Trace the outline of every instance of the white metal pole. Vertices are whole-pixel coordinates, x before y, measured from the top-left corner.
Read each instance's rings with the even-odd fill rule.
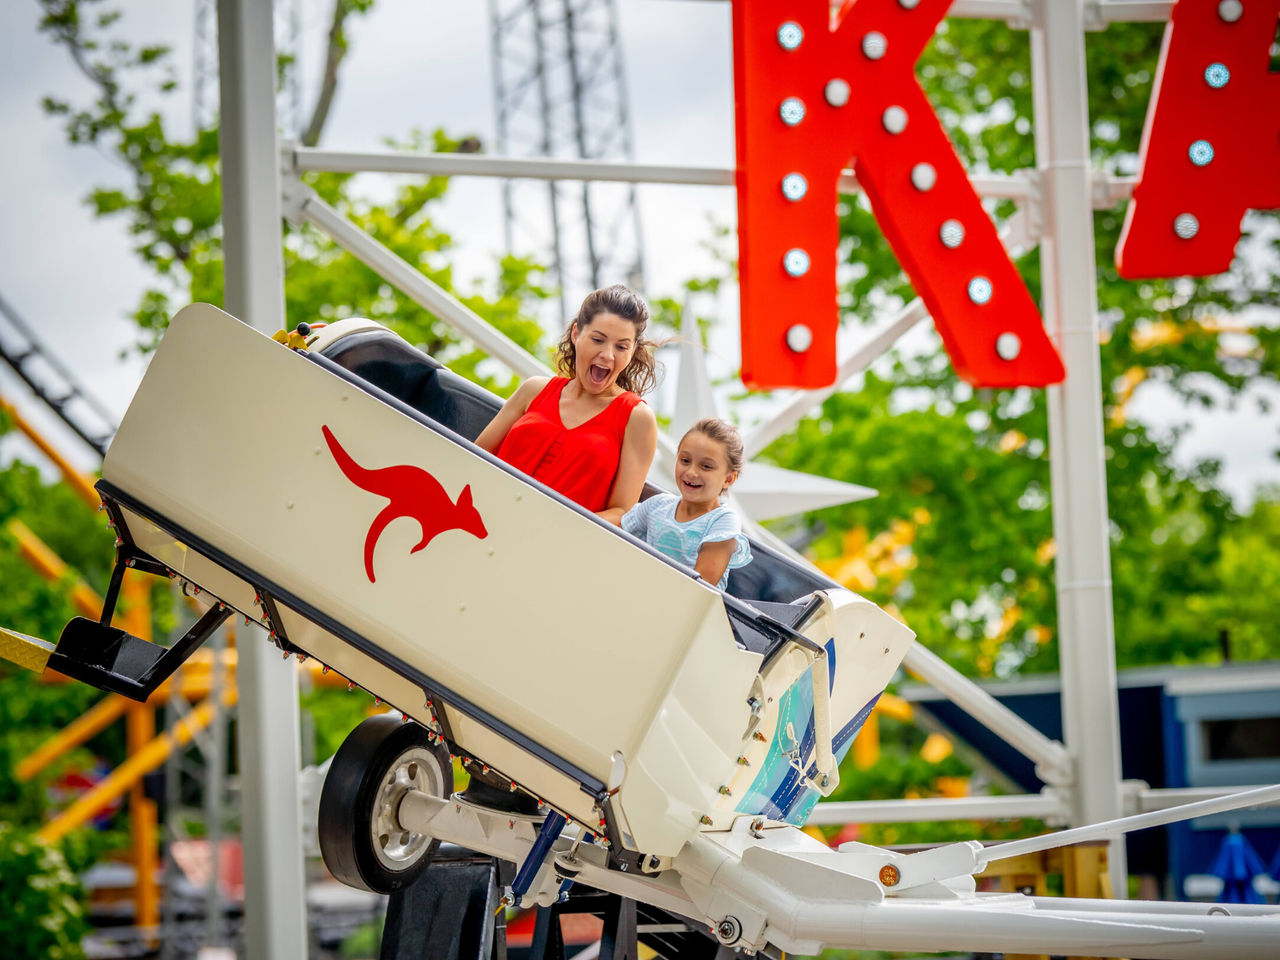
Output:
[[[613,161],[406,151],[341,151],[287,144],[282,147],[284,168],[294,173],[313,172],[375,172],[438,176],[468,176],[513,179],[559,180],[712,186],[734,186],[735,169],[719,167],[658,165]],[[969,181],[981,196],[1024,201],[1033,191],[1026,173],[973,173]],[[844,170],[839,181],[839,191],[851,193],[861,189],[851,170]]]
[[[1008,819],[1031,818],[1059,821],[1068,815],[1067,805],[1055,790],[1036,794],[999,796],[980,796],[949,798],[934,797],[913,799],[830,802],[817,803],[807,822],[808,826],[856,823],[889,823],[986,819]]]
[[[245,885],[245,944],[247,957],[277,960],[305,960],[307,940],[300,797],[298,784],[299,746],[298,689],[295,672],[263,638],[260,630],[249,630],[239,651],[239,756],[242,793],[242,838]],[[225,297],[227,311],[268,333],[284,326],[280,179],[275,110],[275,60],[272,4],[258,0],[218,0],[218,20],[221,111],[220,152],[222,167]]]
[[[400,291],[474,343],[490,356],[500,361],[520,377],[552,375],[551,369],[463,304],[458,299],[387,248],[322,200],[308,187],[295,180],[286,185],[290,216],[298,222],[308,222],[319,229],[381,276]]]
[[[1036,0],[1031,40],[1037,166],[1041,174],[1044,228],[1041,244],[1042,310],[1066,366],[1066,381],[1048,390],[1050,452],[1064,738],[1075,767],[1074,823],[1114,820],[1123,814],[1116,672],[1109,550],[1100,363],[1097,348],[1097,301],[1084,40],[1086,0]],[[1127,864],[1122,837],[1109,843],[1109,866],[1114,896],[1126,896]]]
[[[1280,803],[1280,785],[1257,788],[1224,796],[1195,802],[1042,835],[994,844],[983,849],[977,856],[982,866],[998,860],[1011,858],[1073,844],[1089,842],[1134,831],[1213,814]]]

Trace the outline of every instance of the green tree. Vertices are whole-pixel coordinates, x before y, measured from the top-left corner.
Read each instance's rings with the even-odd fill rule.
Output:
[[[1280,493],[1280,487],[1271,486],[1261,490],[1250,512],[1230,530],[1220,545],[1214,573],[1220,588],[1211,594],[1195,598],[1192,602],[1205,605],[1204,615],[1221,630],[1219,637],[1232,659],[1244,661],[1276,656],[1275,616],[1276,598],[1280,596]]]
[[[85,955],[79,941],[88,930],[81,903],[82,891],[77,879],[59,850],[22,834],[10,824],[0,822],[0,894],[6,907],[0,914],[0,934],[7,955],[17,957],[40,957],[49,960],[77,960]]]

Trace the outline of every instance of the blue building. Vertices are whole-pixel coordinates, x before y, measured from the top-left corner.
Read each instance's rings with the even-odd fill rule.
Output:
[[[1119,671],[1119,699],[1123,778],[1144,781],[1153,788],[1242,787],[1280,783],[1280,661],[1207,666],[1138,668]],[[1128,835],[1129,872],[1156,876],[1166,897],[1183,898],[1199,891],[1186,889],[1187,876],[1210,873],[1229,831],[1237,828],[1265,863],[1280,863],[1280,806],[1261,809],[1234,811]],[[1002,774],[1026,792],[1038,792],[1042,787],[1032,763],[930,687],[907,685],[900,694],[982,755]],[[1051,738],[1063,738],[1059,682],[1056,674],[1002,682],[987,682],[982,688]]]

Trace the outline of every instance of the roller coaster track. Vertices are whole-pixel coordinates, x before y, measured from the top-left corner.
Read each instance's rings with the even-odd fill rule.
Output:
[[[106,450],[117,429],[115,418],[107,408],[84,387],[48,347],[41,343],[29,325],[4,297],[0,294],[0,357],[47,406],[78,436],[101,455],[105,455]]]

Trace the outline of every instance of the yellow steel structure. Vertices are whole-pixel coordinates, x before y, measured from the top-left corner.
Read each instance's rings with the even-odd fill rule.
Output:
[[[42,540],[20,521],[14,517],[5,527],[18,544],[20,556],[45,579],[56,583],[69,575],[69,567]],[[102,611],[103,600],[84,580],[78,580],[71,588],[71,599],[78,613],[92,619],[97,619]]]
[[[81,745],[122,717],[135,702],[117,694],[109,694],[21,760],[15,768],[16,777],[23,781],[29,780],[65,753]],[[197,651],[175,675],[158,686],[146,702],[152,709],[168,702],[174,682],[178,684],[178,695],[189,703],[204,700],[210,696],[213,688],[213,657],[211,651]],[[308,673],[313,687],[346,687],[349,681],[335,672],[325,672],[318,664],[308,663],[299,667]],[[236,650],[231,648],[222,651],[219,659],[224,672],[224,684],[235,687]],[[25,638],[35,643],[46,643],[34,638]],[[0,630],[0,642],[8,631]]]
[[[76,801],[57,818],[44,826],[36,835],[47,842],[55,842],[90,819],[103,807],[139,785],[142,776],[165,761],[175,749],[190,743],[196,733],[208,726],[218,711],[212,697],[201,702],[169,730],[148,740],[119,767]],[[223,708],[233,706],[237,699],[236,689],[228,687],[223,693],[221,700]]]
[[[18,410],[0,396],[0,410],[7,414],[17,428],[32,441],[42,453],[59,469],[68,485],[87,505],[96,510],[100,503],[100,498],[91,481],[82,474],[53,447]]]
[[[130,794],[131,854],[137,877],[135,891],[137,925],[154,928],[159,922],[159,897],[155,877],[157,866],[157,816],[155,804],[145,796],[140,779],[136,777],[123,784]],[[16,425],[59,470],[68,486],[91,508],[98,509],[100,500],[91,480],[82,474],[11,405],[0,397],[0,407]],[[20,553],[44,578],[56,581],[68,576],[68,566],[32,532],[15,519],[7,527],[18,542]],[[122,586],[123,614],[121,626],[133,635],[149,640],[151,636],[151,616],[148,587],[135,576],[128,576]],[[154,709],[148,705],[131,703],[125,707],[127,766],[155,736]],[[87,816],[73,817],[71,811],[89,809],[89,816],[106,802],[98,797],[86,808],[97,787],[42,830],[40,836],[59,824],[54,834],[56,839],[86,820]],[[71,590],[72,599],[79,612],[91,618],[99,617],[103,602],[87,584],[79,582]],[[27,644],[24,653],[31,654],[32,648]],[[103,784],[113,780],[119,770]]]
[[[15,768],[15,774],[20,781],[29,780],[66,752],[82,744],[121,718],[126,712],[131,702],[127,698],[113,694],[101,700],[21,760]]]

